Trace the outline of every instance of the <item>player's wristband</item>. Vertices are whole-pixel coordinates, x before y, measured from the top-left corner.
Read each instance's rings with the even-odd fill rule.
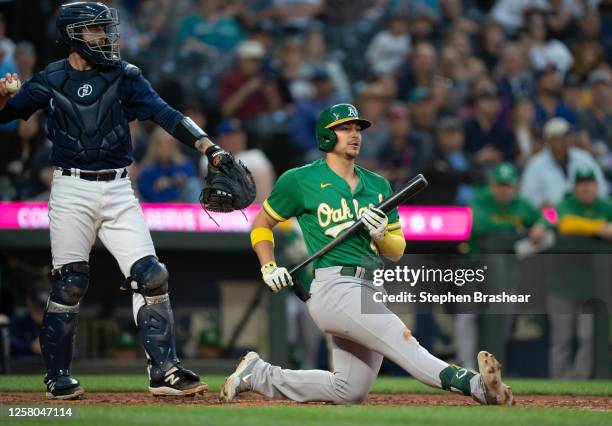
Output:
[[[253,229],[250,234],[251,242],[253,249],[255,245],[262,241],[270,241],[274,247],[274,241],[273,234],[271,229],[262,227],[258,227]]]
[[[191,147],[195,149],[195,143],[199,140],[207,136],[207,134],[192,120],[188,117],[184,117],[176,126],[172,134],[178,141]]]

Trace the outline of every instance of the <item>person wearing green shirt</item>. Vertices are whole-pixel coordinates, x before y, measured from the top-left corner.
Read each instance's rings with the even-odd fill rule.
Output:
[[[281,176],[253,223],[251,242],[261,264],[262,278],[274,293],[294,283],[286,268],[276,266],[271,228],[291,217],[296,217],[301,228],[308,253],[312,254],[331,241],[357,221],[364,221],[364,229],[317,260],[314,265],[315,277],[310,288],[311,296],[307,303],[308,311],[319,328],[332,337],[333,372],[320,370],[287,370],[266,362],[255,352],[247,353],[222,386],[220,399],[229,403],[241,392],[254,391],[271,398],[283,398],[300,402],[323,401],[339,404],[361,403],[365,400],[380,368],[384,356],[388,357],[420,381],[430,386],[464,393],[483,404],[512,404],[512,392],[501,380],[501,366],[492,354],[483,351],[478,354],[480,373],[448,364],[432,355],[418,343],[404,323],[375,297],[387,296],[383,288],[374,284],[374,270],[383,266],[380,255],[397,262],[403,254],[406,244],[396,208],[386,214],[374,206],[392,193],[387,179],[355,164],[362,144],[361,131],[370,126],[370,122],[360,117],[356,108],[349,104],[337,104],[324,110],[317,121],[316,132],[318,146],[325,153],[324,158],[302,167],[290,170]]]
[[[587,379],[591,377],[594,365],[594,324],[592,314],[581,314],[584,302],[593,296],[594,271],[584,258],[576,256],[574,260],[566,257],[552,283],[551,290],[547,296],[547,307],[549,314],[550,336],[550,347],[549,360],[551,377],[563,379]],[[574,176],[574,185],[572,191],[566,195],[557,208],[558,219],[557,230],[560,235],[587,236],[598,237],[608,240],[612,239],[612,204],[609,200],[598,195],[598,186],[595,171],[587,167],[576,169]],[[574,353],[573,348],[574,336],[577,343]]]
[[[516,232],[520,234],[527,233],[530,239],[536,244],[543,240],[547,226],[545,220],[537,210],[524,198],[518,194],[518,171],[514,165],[504,161],[495,168],[490,184],[481,190],[476,192],[470,205],[473,212],[472,242],[481,237],[497,233]]]

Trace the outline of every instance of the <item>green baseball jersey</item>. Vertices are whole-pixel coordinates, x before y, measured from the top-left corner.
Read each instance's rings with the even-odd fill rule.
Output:
[[[271,194],[263,204],[264,211],[273,219],[280,222],[296,217],[301,228],[308,253],[312,254],[326,245],[357,221],[366,207],[377,204],[392,193],[389,182],[379,175],[356,165],[355,170],[360,178],[355,190],[352,192],[347,182],[339,176],[321,159],[302,167],[291,169],[280,176]],[[335,266],[361,266],[369,268],[376,268],[382,265],[376,245],[372,242],[368,232],[365,228],[318,259],[314,263],[315,268]],[[388,231],[400,229],[399,215],[396,207],[388,215],[389,222]]]
[[[612,204],[609,200],[598,197],[593,204],[587,205],[579,202],[575,195],[572,193],[568,193],[557,207],[558,218],[561,219],[568,215],[573,215],[585,218],[602,220],[607,222],[612,221]]]
[[[472,236],[477,237],[492,233],[519,231],[523,231],[532,226],[540,220],[544,221],[541,215],[529,202],[518,194],[509,204],[505,205],[499,203],[494,199],[490,188],[488,186],[477,192],[476,192],[470,204],[473,212],[473,225]]]

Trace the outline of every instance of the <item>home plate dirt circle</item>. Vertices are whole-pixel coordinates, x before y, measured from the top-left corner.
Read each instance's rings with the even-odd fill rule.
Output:
[[[50,404],[69,405],[188,405],[204,405],[209,406],[220,405],[217,392],[208,392],[204,394],[191,397],[155,397],[145,392],[86,392],[81,399],[69,401],[53,400],[47,400],[43,392],[9,392],[0,394],[0,405],[46,405]],[[454,394],[416,394],[404,393],[382,394],[370,394],[364,405],[379,406],[476,406],[479,405],[470,398]],[[537,395],[520,395],[515,397],[515,407],[568,408],[612,411],[612,397],[600,396]],[[271,400],[254,393],[245,393],[238,396],[232,406],[285,405],[296,404],[295,402],[279,400]],[[321,405],[322,403],[308,403]]]

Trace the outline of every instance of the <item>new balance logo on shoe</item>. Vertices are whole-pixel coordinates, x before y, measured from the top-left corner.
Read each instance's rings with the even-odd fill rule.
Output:
[[[180,378],[174,375],[175,374],[171,374],[164,378],[164,381],[170,383],[171,386],[174,386],[179,379]]]

